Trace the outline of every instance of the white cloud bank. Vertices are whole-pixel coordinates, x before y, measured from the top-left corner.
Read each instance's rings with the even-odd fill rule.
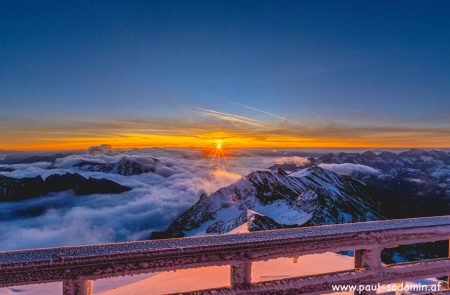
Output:
[[[165,229],[175,218],[194,204],[202,193],[211,193],[238,180],[252,171],[266,169],[275,163],[284,164],[308,165],[309,159],[299,156],[261,155],[252,151],[238,157],[227,158],[227,167],[222,167],[210,159],[205,158],[200,151],[175,149],[156,149],[110,152],[106,149],[107,153],[90,153],[74,155],[59,159],[49,168],[50,163],[39,163],[13,166],[16,170],[12,172],[2,172],[3,175],[19,178],[40,175],[44,177],[57,173],[79,173],[86,177],[106,178],[132,188],[130,191],[116,195],[99,195],[77,196],[70,192],[62,192],[39,198],[17,202],[0,203],[0,250],[7,250],[54,246],[127,241],[147,238],[151,232]],[[131,176],[126,176],[110,173],[82,171],[72,165],[82,161],[114,163],[124,156],[138,161],[150,157],[159,159],[158,166],[154,173]],[[321,164],[320,166],[340,174],[363,173],[377,173],[378,171],[370,167],[352,164]]]
[[[69,156],[57,160],[54,167],[48,169],[49,163],[41,163],[13,166],[16,170],[12,172],[2,172],[3,175],[19,178],[41,175],[45,178],[49,175],[69,172],[81,174],[86,177],[106,178],[132,188],[132,190],[118,195],[99,195],[77,196],[70,192],[62,192],[34,199],[16,202],[0,203],[0,250],[25,249],[29,248],[84,244],[134,240],[147,238],[152,231],[165,229],[177,216],[192,206],[203,192],[210,194],[222,187],[231,184],[254,169],[261,169],[264,164],[252,157],[240,158],[224,170],[218,169],[210,159],[203,158],[200,152],[193,150],[178,150],[150,149],[118,153],[89,153]],[[116,162],[123,156],[135,159],[150,157],[158,158],[160,164],[154,173],[131,176],[126,176],[110,173],[82,171],[72,166],[81,161],[108,163]]]
[[[297,156],[285,156],[287,157],[283,157],[275,158],[275,163],[278,164],[293,164],[299,166],[301,166],[306,165],[310,163],[310,161],[308,158]]]
[[[379,170],[376,169],[369,166],[359,164],[347,163],[343,163],[341,164],[319,164],[318,166],[322,167],[323,168],[334,172],[338,174],[344,175],[359,174],[359,173],[364,174],[378,174]]]

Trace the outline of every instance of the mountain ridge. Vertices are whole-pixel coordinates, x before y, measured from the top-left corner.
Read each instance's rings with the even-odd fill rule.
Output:
[[[220,189],[209,196],[202,196],[192,207],[182,214],[163,232],[156,232],[151,235],[152,238],[165,237],[178,237],[203,234],[226,233],[231,231],[252,219],[242,217],[251,210],[253,219],[264,219],[266,223],[253,227],[249,226],[249,230],[261,230],[266,227],[271,229],[302,226],[374,220],[378,220],[383,218],[376,202],[369,198],[363,183],[348,177],[342,177],[331,171],[315,166],[289,174],[281,170],[275,171],[255,171],[231,185]]]
[[[57,192],[69,190],[73,190],[76,195],[103,194],[117,194],[131,190],[131,188],[121,185],[113,181],[106,179],[99,179],[90,177],[86,178],[77,173],[67,173],[63,174],[52,174],[44,179],[40,176],[20,178],[16,178],[0,175],[0,202],[5,201],[16,201],[34,198],[42,196],[52,192]]]

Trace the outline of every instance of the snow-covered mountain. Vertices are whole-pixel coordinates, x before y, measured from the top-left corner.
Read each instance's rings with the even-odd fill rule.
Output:
[[[151,238],[166,237],[177,237],[206,234],[229,233],[302,226],[377,220],[383,218],[377,203],[371,200],[364,184],[350,177],[340,176],[335,173],[316,166],[299,170],[289,174],[280,169],[276,171],[259,171],[253,172],[230,186],[221,189],[209,196],[203,195],[194,206],[177,218],[168,228],[165,232],[153,233]]]
[[[293,166],[292,163],[272,165],[271,169],[281,168],[292,171],[296,168],[324,164],[351,164],[368,166],[378,170],[384,173],[389,172],[391,173],[408,172],[412,175],[421,173],[424,175],[439,177],[439,172],[444,173],[450,173],[450,153],[442,150],[433,150],[412,149],[405,151],[396,153],[389,151],[374,152],[369,150],[361,153],[356,152],[352,152],[329,153],[314,157],[308,157],[309,163],[299,166]]]
[[[362,153],[328,153],[317,158],[317,163],[334,164],[350,163],[363,165],[372,167],[384,172],[397,173],[408,172],[412,175],[425,175],[439,177],[438,171],[450,173],[450,153],[440,150],[434,150],[428,151],[420,149],[410,149],[410,150],[398,153],[388,151],[384,151],[376,153],[371,151],[367,151]]]
[[[319,165],[338,169],[344,167],[354,168],[351,175],[367,184],[376,199],[381,202],[383,214],[388,218],[401,218],[440,215],[450,214],[450,153],[440,150],[409,149],[411,150],[398,153],[386,151],[376,153],[371,151],[360,153],[347,153],[327,154],[317,158]],[[365,170],[372,169],[377,169],[378,173],[360,173],[358,167],[365,167]]]
[[[127,176],[138,175],[151,172],[155,172],[160,163],[158,159],[149,157],[131,158],[126,157],[122,157],[118,162],[112,163],[107,163],[87,161],[81,161],[73,166],[76,167],[84,171],[114,173]]]
[[[433,150],[411,149],[407,151],[397,153],[386,151],[378,152],[368,151],[360,153],[330,153],[314,158],[309,158],[309,162],[301,167],[316,165],[329,169],[341,174],[347,174],[365,183],[379,200],[384,204],[382,209],[386,216],[393,218],[450,214],[450,153],[442,150]],[[273,165],[272,169],[282,168],[292,170],[300,167],[294,166],[290,163]]]

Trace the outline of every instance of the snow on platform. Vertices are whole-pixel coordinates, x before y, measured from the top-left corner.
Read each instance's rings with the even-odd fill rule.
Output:
[[[173,239],[145,241],[65,247],[24,250],[5,252],[0,252],[0,266],[13,265],[43,262],[50,262],[63,259],[65,260],[95,257],[102,257],[121,254],[128,255],[146,253],[161,253],[173,250],[177,250],[184,251],[190,249],[195,249],[214,246],[224,246],[228,245],[233,246],[261,241],[271,241],[295,239],[304,239],[351,233],[374,231],[394,230],[418,227],[424,227],[444,225],[450,225],[450,216],[443,216],[439,217],[429,217],[417,219],[403,219],[346,224],[328,225],[291,229],[268,231],[264,231],[231,235],[214,235]]]
[[[94,294],[105,295],[148,295],[150,289],[152,295],[164,294],[169,293],[186,292],[203,289],[229,286],[229,278],[230,266],[214,266],[208,267],[195,268],[152,274],[147,274],[110,279],[95,280],[94,285]],[[324,254],[307,255],[297,258],[281,258],[258,262],[253,262],[252,271],[253,282],[259,282],[306,275],[310,275],[350,269],[353,267],[353,257],[332,253],[322,253]],[[0,295],[9,295],[13,294],[30,295],[57,295],[61,294],[61,283],[50,283],[50,284],[19,286],[0,289]]]

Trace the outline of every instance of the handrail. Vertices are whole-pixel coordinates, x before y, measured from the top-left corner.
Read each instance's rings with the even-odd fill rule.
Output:
[[[446,240],[450,237],[450,216],[431,217],[319,226],[228,235],[217,235],[172,239],[66,247],[0,252],[0,287],[29,284],[64,281],[64,294],[88,294],[92,286],[92,280],[127,275],[205,266],[231,265],[231,287],[212,290],[205,290],[201,292],[238,293],[254,293],[263,292],[288,293],[295,289],[297,293],[319,294],[325,290],[330,290],[332,282],[343,284],[351,282],[375,282],[386,283],[402,280],[445,275],[450,272],[450,260],[446,258],[429,261],[421,261],[402,265],[382,266],[380,255],[382,248],[395,247],[399,245]],[[251,283],[251,265],[253,261],[310,254],[342,251],[351,249],[356,250],[355,270],[343,272],[257,283]]]

